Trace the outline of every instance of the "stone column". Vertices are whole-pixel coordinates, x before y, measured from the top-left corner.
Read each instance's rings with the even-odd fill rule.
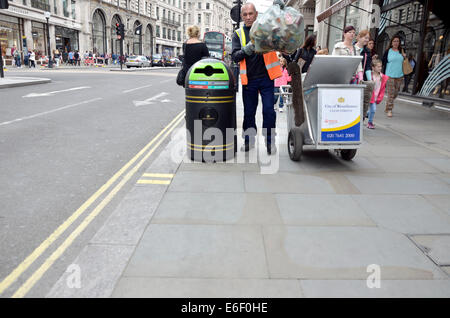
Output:
[[[50,46],[52,54],[53,54],[53,52],[56,48],[56,42],[55,29],[55,25],[51,24],[50,23],[49,28]]]
[[[26,36],[26,42],[28,51],[31,51],[33,48],[33,44],[32,29],[32,25],[31,20],[25,19],[24,20],[24,34],[22,35]]]

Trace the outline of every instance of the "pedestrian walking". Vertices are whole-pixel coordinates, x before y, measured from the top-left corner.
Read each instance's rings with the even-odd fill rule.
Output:
[[[355,48],[360,54],[363,58],[361,62],[362,66],[363,74],[363,80],[359,82],[365,85],[364,91],[363,106],[363,114],[364,118],[368,117],[368,112],[373,91],[374,87],[374,83],[371,78],[372,64],[372,60],[371,53],[367,46],[370,39],[370,35],[368,30],[363,30],[358,33],[357,40],[355,44]]]
[[[72,65],[73,65],[74,59],[74,52],[72,51],[71,50],[68,54],[69,64]]]
[[[16,49],[14,53],[14,55],[15,63],[16,67],[21,68],[21,58],[20,51]]]
[[[275,79],[274,86],[274,92],[275,96],[274,97],[275,101],[274,102],[274,106],[276,106],[279,97],[280,100],[278,109],[280,113],[283,112],[283,100],[282,96],[276,94],[282,93],[281,92],[280,86],[284,85],[288,85],[288,83],[292,80],[288,73],[287,66],[287,60],[279,54],[279,58],[282,71],[282,76],[280,77]]]
[[[80,63],[80,56],[78,51],[75,51],[74,56],[74,60],[75,66],[81,66]]]
[[[29,68],[34,67],[34,68],[36,67],[35,62],[36,59],[36,55],[34,51],[31,51],[29,61]]]
[[[408,93],[409,93],[408,88],[410,82],[415,71],[416,62],[412,54],[410,53],[408,56],[408,61],[410,64],[413,71],[410,74],[404,75],[404,86],[402,91]]]
[[[375,41],[371,38],[370,37],[368,44],[367,43],[367,48],[368,48],[371,54],[372,59],[375,60],[373,59],[378,59],[378,55],[375,50]]]
[[[393,116],[394,101],[397,97],[401,86],[403,82],[403,61],[406,57],[401,45],[399,36],[394,36],[391,40],[389,48],[385,52],[382,59],[383,67],[383,73],[389,77],[387,84],[388,99],[386,103],[386,107],[385,112],[389,118]]]
[[[312,35],[308,36],[301,48],[297,49],[294,59],[295,64],[300,62],[299,66],[301,67],[302,73],[306,73],[313,59],[317,52],[314,48],[316,45],[316,37],[315,35]]]
[[[266,147],[268,154],[275,154],[277,150],[275,144],[276,113],[274,109],[274,79],[283,76],[277,54],[274,50],[264,54],[256,54],[254,45],[250,40],[250,30],[258,15],[254,3],[246,2],[241,9],[241,15],[244,25],[233,34],[232,43],[232,58],[235,63],[239,63],[240,67],[240,74],[242,86],[242,95],[244,106],[243,135],[245,141],[241,151],[248,151],[255,146],[257,127],[255,117],[258,104],[258,96],[260,93],[262,99],[263,129],[263,134],[265,138]]]
[[[177,78],[177,84],[184,87],[185,79],[187,72],[191,66],[200,60],[204,57],[209,57],[209,51],[205,43],[199,40],[200,30],[198,26],[192,25],[187,28],[187,34],[189,38],[183,45],[184,57],[182,67],[179,72]],[[165,64],[163,60],[163,65]]]
[[[373,60],[371,64],[372,66],[371,77],[374,83],[374,87],[370,102],[369,112],[368,119],[368,124],[367,128],[371,129],[375,128],[373,121],[376,110],[376,105],[381,103],[384,97],[387,82],[389,78],[381,72],[382,70],[382,62],[379,60]]]
[[[359,55],[353,43],[356,33],[354,26],[348,26],[344,28],[344,41],[336,43],[332,52],[332,55],[349,56],[355,56]],[[359,63],[357,70],[353,77],[351,81],[352,84],[358,84],[363,78],[363,72],[362,65],[363,64]]]
[[[370,35],[368,30],[363,30],[358,33],[357,40],[355,44],[355,48],[359,51],[361,56],[363,56],[362,62],[363,76],[363,80],[367,81],[368,79],[370,82],[371,78],[370,77],[372,69],[371,64],[372,66],[372,58],[370,49],[367,46],[369,42],[370,38]]]

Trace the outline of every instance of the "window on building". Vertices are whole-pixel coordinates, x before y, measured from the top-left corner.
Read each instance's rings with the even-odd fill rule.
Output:
[[[210,4],[208,3],[206,3],[206,9],[209,10],[210,8]]]
[[[198,2],[198,9],[201,9],[201,2]]]
[[[50,11],[50,7],[49,0],[31,0],[31,6],[34,8],[40,9],[46,11]],[[63,1],[66,2],[68,1]]]
[[[201,14],[198,14],[198,22],[200,25],[201,21]]]
[[[63,0],[63,13],[65,17],[69,17],[69,13],[68,8],[69,10],[68,6],[69,6],[68,4],[69,0]]]
[[[76,9],[75,11],[76,6],[76,2],[75,0],[71,0],[72,12],[72,19],[76,20]]]
[[[176,38],[176,32],[174,29],[172,32],[172,39],[175,40]]]
[[[167,31],[167,39],[171,40],[171,31],[169,28]]]
[[[157,20],[159,20],[159,7],[156,7],[156,12]]]
[[[57,15],[58,14],[57,5],[57,0],[54,0],[54,7],[53,5],[54,10],[54,14]],[[24,1],[25,3],[25,0]]]
[[[160,37],[160,26],[156,26],[156,37]]]
[[[181,41],[181,31],[177,31],[177,41]]]
[[[167,18],[166,17],[166,11],[167,10],[163,9],[163,19]]]
[[[164,26],[162,29],[162,38],[164,38],[165,40],[166,36],[166,29]]]

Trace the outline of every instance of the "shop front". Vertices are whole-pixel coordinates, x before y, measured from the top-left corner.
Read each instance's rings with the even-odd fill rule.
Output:
[[[392,0],[384,2],[381,11],[380,27],[376,41],[377,45],[377,52],[382,54],[389,46],[390,41],[395,35],[400,37],[402,46],[405,50],[406,54],[411,56],[415,66],[414,71],[404,91],[419,96],[450,100],[450,94],[448,84],[450,75],[448,71],[450,47],[450,28],[448,14],[441,1],[426,0],[409,2]]]
[[[33,44],[31,48],[36,54],[36,56],[40,56],[47,55],[47,33],[46,24],[32,21],[31,23],[32,27],[32,37],[33,41],[32,42]]]
[[[18,18],[4,15],[0,13],[0,38],[2,51],[2,55],[7,65],[11,65],[13,60],[13,56],[15,49],[22,53],[22,44],[21,37],[23,33],[23,21]]]
[[[59,26],[55,26],[56,47],[59,51],[63,53],[73,51],[79,51],[79,35],[77,30],[67,28]]]
[[[161,51],[162,55],[163,55],[167,57],[171,57],[175,56],[174,47],[173,47],[162,45],[162,53]]]

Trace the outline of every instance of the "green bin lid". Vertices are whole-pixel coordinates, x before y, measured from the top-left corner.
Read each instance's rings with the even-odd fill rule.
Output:
[[[229,81],[230,77],[229,76],[228,71],[224,63],[220,61],[213,59],[205,59],[199,61],[192,66],[189,73],[189,81]]]

